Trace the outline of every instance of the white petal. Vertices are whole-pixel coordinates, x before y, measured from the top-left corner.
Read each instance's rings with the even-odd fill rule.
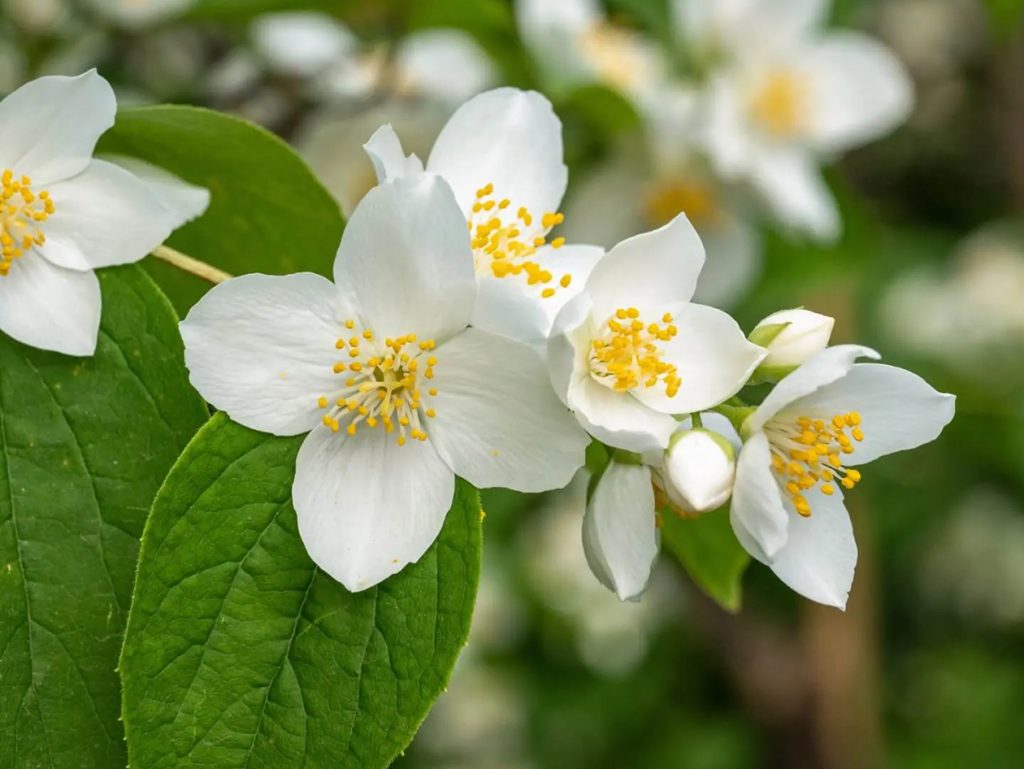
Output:
[[[822,24],[828,11],[827,0],[672,0],[671,4],[676,24],[694,46],[723,46],[737,54],[744,54],[744,48],[783,50],[794,45]]]
[[[672,416],[652,410],[628,393],[616,392],[594,381],[588,374],[575,379],[570,385],[567,398],[569,406],[588,433],[607,445],[635,452],[651,451],[665,448],[678,423]]]
[[[458,109],[440,134],[429,157],[427,169],[444,177],[451,186],[462,211],[469,212],[476,198],[476,191],[489,183],[494,184],[494,197],[511,199],[513,211],[524,206],[538,218],[545,213],[558,211],[567,183],[567,169],[563,162],[561,124],[547,99],[539,93],[511,88],[498,88],[475,97]]]
[[[552,386],[556,394],[564,404],[568,405],[568,395],[572,382],[587,371],[587,357],[590,343],[589,332],[589,320],[591,303],[589,295],[585,291],[567,303],[557,315],[553,325],[547,347],[547,363]]]
[[[758,432],[753,434],[743,447],[738,458],[730,514],[733,529],[739,540],[751,555],[763,561],[775,555],[786,543],[790,517],[783,505],[779,487],[772,473],[771,454],[767,437],[764,433]]]
[[[751,430],[760,430],[767,421],[794,402],[846,376],[858,358],[865,357],[877,360],[880,356],[877,352],[869,348],[857,345],[839,345],[827,348],[810,359],[798,369],[781,380],[765,398],[757,410],[747,421],[747,428]]]
[[[439,341],[462,329],[469,323],[476,295],[475,273],[465,218],[444,181],[432,174],[422,174],[415,177],[401,178],[371,190],[358,205],[346,227],[334,266],[335,282],[347,302],[362,312],[367,326],[381,339],[415,333],[422,339],[434,338]]]
[[[296,459],[296,471],[292,489],[300,535],[312,560],[323,570],[354,593],[370,588],[417,560],[429,549],[441,530],[454,495],[455,476],[429,442],[412,441],[401,447],[383,429],[367,429],[352,437],[334,433],[320,425],[305,439]]]
[[[845,464],[852,465],[864,464],[884,455],[917,447],[935,439],[954,416],[955,396],[938,392],[916,374],[901,368],[879,364],[856,364],[842,378],[793,403],[786,411],[810,410],[830,416],[855,411],[861,415],[864,441],[856,444],[854,452],[844,457]]]
[[[626,156],[603,162],[584,176],[577,176],[565,204],[565,222],[558,231],[570,241],[595,243],[609,249],[619,242],[650,227],[646,214],[646,199],[650,191],[651,177],[642,157]]]
[[[400,88],[415,95],[447,102],[455,106],[490,86],[498,79],[487,53],[467,34],[457,29],[427,29],[412,33],[401,41],[395,63],[400,81]]]
[[[210,192],[204,188],[190,184],[164,169],[133,157],[118,155],[104,155],[101,159],[128,171],[144,183],[147,187],[172,214],[172,228],[176,229],[186,223],[202,215],[209,206]]]
[[[14,262],[7,276],[0,276],[0,330],[17,340],[30,346],[76,356],[91,356],[95,351],[101,312],[101,293],[95,273],[70,271],[51,264],[33,251]]]
[[[326,279],[308,272],[281,277],[255,274],[235,278],[212,288],[191,310],[180,326],[191,383],[207,401],[244,426],[278,435],[294,435],[308,431],[322,419],[317,400],[338,388],[338,378],[331,369],[337,358],[335,342],[344,329],[337,317],[337,295],[333,285]]]
[[[148,185],[128,171],[105,161],[92,160],[82,173],[49,187],[56,211],[41,226],[47,241],[40,249],[44,256],[53,263],[71,269],[83,270],[134,262],[143,258],[164,241],[181,221],[180,213],[165,206]]]
[[[635,397],[650,408],[664,413],[681,414],[701,411],[718,405],[735,395],[747,382],[766,354],[764,349],[749,342],[733,318],[720,310],[696,304],[668,305],[679,334],[670,341],[661,345],[663,361],[675,365],[683,383],[674,397],[668,398],[664,386],[638,387],[633,392]]]
[[[269,63],[274,69],[287,74],[306,77],[318,73],[337,60],[353,53],[357,45],[357,41],[350,31],[329,15],[314,12],[268,14],[260,17],[250,27],[255,48]]]
[[[477,300],[472,322],[475,327],[525,342],[539,350],[543,350],[558,312],[584,289],[588,276],[604,253],[600,247],[584,245],[568,245],[556,249],[549,246],[539,249],[532,259],[555,276],[550,284],[529,285],[521,276],[511,276],[500,279],[485,275],[479,279]],[[563,275],[568,275],[572,278],[569,287],[561,287],[559,282]],[[555,288],[555,295],[546,298],[541,294],[549,285]]]
[[[637,599],[647,586],[653,564],[658,554],[659,542],[655,519],[655,504],[650,470],[642,465],[622,464],[613,460],[602,475],[587,506],[583,524],[583,545],[588,564],[598,580],[624,600]]]
[[[728,180],[734,180],[747,174],[752,166],[756,147],[752,128],[747,118],[747,109],[742,97],[744,88],[741,78],[734,73],[722,73],[711,77],[707,87],[705,123],[700,132],[700,141],[718,173]]]
[[[380,127],[363,146],[373,165],[379,184],[407,176],[415,176],[423,171],[423,164],[415,154],[405,155],[399,138],[389,123]]]
[[[598,26],[603,20],[603,13],[596,0],[516,0],[514,8],[519,33],[524,43],[541,66],[545,79],[555,86],[569,85],[588,77],[589,66],[583,57],[578,42],[592,29]]]
[[[704,248],[697,233],[683,213],[663,227],[625,240],[610,250],[593,269],[585,289],[592,296],[594,317],[601,319],[611,317],[618,308],[637,307],[658,307],[677,302],[686,302],[692,297],[704,259]]]
[[[788,514],[790,519],[786,544],[768,563],[776,575],[791,588],[812,601],[844,609],[852,583],[857,559],[857,548],[850,519],[839,493],[828,497],[815,489],[805,493],[814,513],[807,519],[790,510]]]
[[[723,308],[731,307],[746,295],[761,274],[763,263],[762,243],[759,234],[751,224],[737,217],[727,216],[724,220],[701,228],[699,233],[706,250],[706,258],[693,299],[697,302]]]
[[[830,35],[814,46],[809,55],[807,65],[814,78],[814,114],[812,122],[812,139],[817,149],[828,153],[841,151],[864,143],[888,132],[908,118],[913,105],[913,88],[909,77],[902,64],[887,48],[865,35],[851,32]]]
[[[425,398],[425,405],[436,409],[437,418],[427,419],[427,430],[439,453],[457,474],[478,487],[503,487],[525,492],[536,492],[565,487],[584,462],[584,453],[589,440],[550,388],[541,358],[524,344],[470,328],[437,348],[434,385],[439,395]]]
[[[138,0],[89,0],[91,5],[101,14],[126,27],[135,29],[169,18],[177,12],[182,11],[194,4],[196,0],[146,0],[142,2]]]
[[[76,174],[87,166],[99,136],[113,125],[116,108],[114,93],[108,83],[94,69],[77,77],[48,76],[31,81],[12,93],[0,102],[0,169],[10,169],[19,175],[29,175],[36,189]]]
[[[839,214],[831,193],[824,181],[814,159],[809,153],[797,148],[762,151],[752,170],[752,181],[782,224],[800,232],[804,232],[821,241],[832,242],[838,237],[841,227]]]

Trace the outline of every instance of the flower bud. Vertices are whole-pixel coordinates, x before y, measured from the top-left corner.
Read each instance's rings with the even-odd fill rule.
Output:
[[[770,351],[760,366],[763,371],[784,375],[801,365],[814,355],[827,347],[834,324],[833,318],[803,309],[791,309],[773,313],[762,320],[749,335],[750,341],[763,347]]]
[[[718,508],[730,499],[735,475],[735,452],[728,440],[718,433],[701,428],[682,430],[674,434],[664,455],[661,475],[665,492],[671,505],[684,514],[702,513]]]

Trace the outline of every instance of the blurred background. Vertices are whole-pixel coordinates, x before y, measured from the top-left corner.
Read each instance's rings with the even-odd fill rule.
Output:
[[[873,464],[849,502],[862,555],[846,614],[796,598],[760,564],[747,569],[740,610],[727,613],[695,587],[667,552],[642,602],[622,604],[589,574],[579,541],[586,479],[561,493],[539,497],[487,492],[484,571],[473,634],[449,689],[398,766],[404,769],[740,769],[745,767],[958,769],[1024,767],[1024,368],[1024,4],[1018,0],[836,0],[830,25],[864,30],[884,41],[905,64],[917,88],[913,114],[896,131],[827,163],[826,177],[842,211],[843,233],[825,244],[774,222],[743,190],[728,192],[751,237],[706,298],[734,312],[746,330],[772,310],[801,305],[838,318],[833,342],[862,341],[959,398],[956,419],[935,444]],[[656,66],[687,72],[667,0],[606,0],[579,39],[559,41],[519,4],[490,0],[0,0],[0,93],[45,73],[74,74],[94,66],[116,86],[121,104],[173,102],[211,106],[260,123],[294,144],[348,213],[374,180],[360,146],[383,122],[392,122],[408,148],[424,157],[448,115],[472,94],[501,83],[538,89],[550,96],[563,123],[571,186],[565,208],[575,241],[618,239],[613,226],[647,230],[676,212],[642,191],[686,134],[660,131],[632,94]]]

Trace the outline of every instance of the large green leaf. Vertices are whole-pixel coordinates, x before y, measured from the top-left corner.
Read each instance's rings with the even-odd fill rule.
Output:
[[[174,315],[167,301],[138,266],[102,270],[103,313],[96,355],[90,359],[72,358],[23,346],[0,334],[0,766],[22,769],[111,769],[125,764],[118,677],[115,670],[130,599],[138,545],[148,510],[159,486],[180,451],[207,417],[206,407],[188,385]]]
[[[179,106],[158,106],[120,110],[114,127],[101,139],[100,152],[125,154],[146,160],[212,192],[211,206],[203,216],[177,231],[168,242],[172,247],[233,274],[260,272],[278,275],[306,270],[329,275],[344,223],[337,204],[295,152],[273,134],[240,119],[209,110]],[[152,258],[144,263],[183,315],[210,287],[209,283]]]
[[[386,766],[411,739],[433,701],[445,687],[458,654],[466,642],[479,573],[481,540],[479,495],[462,481],[438,542],[419,561],[375,588],[353,595],[316,568],[302,546],[290,497],[295,457],[302,438],[279,438],[247,430],[219,414],[202,430],[175,466],[155,503],[144,537],[136,590],[121,663],[125,692],[124,709],[131,767],[137,769],[192,768],[367,769]]]
[[[692,518],[680,517],[667,510],[663,515],[662,537],[664,544],[677,558],[698,587],[729,611],[736,611],[740,608],[742,595],[741,581],[750,559],[737,540],[732,530],[727,510],[723,508]]]

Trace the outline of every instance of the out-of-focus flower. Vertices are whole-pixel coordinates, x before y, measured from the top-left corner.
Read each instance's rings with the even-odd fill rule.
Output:
[[[314,12],[286,12],[259,16],[251,25],[250,32],[254,46],[274,71],[297,77],[310,77],[321,73],[341,60],[354,56],[360,47],[358,39],[347,27],[328,15]]]
[[[953,417],[955,396],[939,393],[914,373],[886,365],[855,363],[858,357],[878,358],[872,349],[844,344],[824,350],[781,381],[741,426],[744,443],[738,462],[731,512],[732,527],[742,545],[752,556],[766,564],[792,589],[819,603],[845,608],[858,553],[840,487],[851,490],[862,477],[856,467],[887,454],[913,448],[935,439]]]
[[[191,7],[196,0],[85,0],[96,11],[112,21],[125,27],[138,28],[170,19]]]
[[[0,101],[0,330],[25,344],[71,355],[91,355],[95,350],[101,311],[101,295],[94,269],[141,260],[187,220],[199,215],[208,206],[208,192],[187,185],[163,171],[137,161],[125,161],[128,168],[92,156],[97,139],[114,123],[117,102],[108,83],[93,70],[77,77],[44,77],[26,84]]]
[[[760,367],[779,377],[786,375],[828,346],[835,319],[800,308],[775,312],[760,321],[749,336],[751,341],[767,349],[768,354]]]
[[[367,589],[419,559],[436,538],[452,502],[456,473],[478,487],[502,486],[524,492],[564,487],[582,464],[587,438],[546,386],[542,361],[525,345],[468,327],[477,291],[464,217],[446,183],[431,173],[379,185],[362,200],[347,225],[334,266],[335,283],[309,272],[282,277],[248,275],[219,284],[194,306],[181,326],[191,381],[205,398],[243,425],[278,435],[308,434],[297,456],[293,493],[300,534],[313,560],[352,592]]]
[[[593,270],[582,293],[565,306],[556,319],[549,344],[549,363],[554,389],[592,435],[608,445],[634,452],[665,449],[677,423],[674,414],[687,414],[714,407],[739,392],[766,353],[748,341],[734,320],[722,311],[690,302],[705,256],[697,233],[683,214],[664,227],[623,241],[605,255]]]
[[[804,0],[782,3],[770,0],[678,0],[685,39],[722,63],[712,69],[708,90],[707,123],[704,131],[705,145],[717,169],[725,178],[749,180],[783,224],[825,240],[835,239],[840,231],[838,212],[819,171],[819,161],[887,133],[907,117],[912,105],[912,85],[901,64],[886,48],[866,35],[851,31],[824,34],[820,29],[828,3],[824,0]]]
[[[482,93],[458,109],[441,132],[430,153],[425,169],[443,177],[451,186],[468,224],[479,286],[473,326],[542,347],[558,311],[578,293],[603,251],[597,246],[566,244],[563,236],[548,241],[548,234],[565,218],[557,211],[567,184],[567,169],[563,161],[561,124],[546,98],[535,92],[504,88]],[[406,155],[393,128],[385,125],[365,145],[381,181],[421,172],[424,167],[416,155]]]
[[[662,79],[668,64],[655,44],[640,34],[609,22],[596,0],[515,0],[515,12],[520,35],[533,56],[544,71],[546,81],[554,88],[563,88],[590,83],[599,83],[630,97],[641,94],[653,83]]]

